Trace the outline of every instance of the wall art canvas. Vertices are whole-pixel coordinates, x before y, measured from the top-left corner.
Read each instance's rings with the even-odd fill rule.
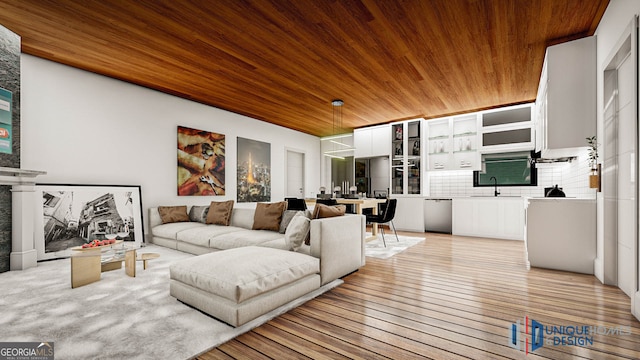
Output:
[[[216,133],[179,126],[177,139],[178,163],[177,171],[178,177],[178,196],[206,196],[225,195],[225,135]]]
[[[141,245],[144,239],[142,207],[140,186],[131,185],[72,185],[36,184],[35,245],[38,255],[38,260],[57,258],[70,256],[71,252],[70,248],[88,243],[95,239],[101,240],[108,239],[124,240],[124,244],[137,247]]]
[[[237,171],[237,202],[266,202],[271,201],[270,152],[270,144],[263,142],[237,137],[238,162]]]

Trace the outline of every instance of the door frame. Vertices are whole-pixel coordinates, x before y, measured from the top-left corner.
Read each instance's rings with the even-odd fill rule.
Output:
[[[288,156],[290,152],[297,153],[302,155],[302,198],[306,197],[305,196],[306,190],[306,161],[307,155],[306,151],[300,149],[284,146],[284,173],[285,171],[284,178],[284,187],[283,192],[286,198],[288,195],[287,191],[288,189],[288,184],[289,180],[288,173]]]
[[[634,285],[630,301],[631,305],[631,313],[640,320],[640,231],[639,233],[640,207],[638,198],[639,190],[639,183],[638,179],[640,163],[638,157],[640,133],[639,112],[638,108],[640,101],[638,88],[639,84],[638,73],[639,73],[638,52],[638,16],[634,15],[633,19],[625,29],[618,41],[605,60],[602,72],[603,80],[605,73],[613,71],[617,73],[619,65],[629,56],[629,60],[633,62],[633,67],[635,84],[633,98],[635,100],[633,117],[636,123],[635,144],[635,157],[633,164],[635,168],[632,173],[635,181],[634,191],[636,219],[635,224],[635,238],[633,242],[634,264],[633,263]],[[615,243],[615,256],[609,256],[605,253],[603,268],[605,273],[604,278],[609,277],[606,275],[607,269],[612,269],[611,258],[615,258],[615,276],[617,285],[617,279],[618,263],[617,254],[618,240],[616,234]],[[606,202],[607,194],[603,194],[603,200],[605,203],[603,215],[604,217],[603,222],[606,231],[606,223],[607,209]],[[619,120],[617,116],[613,119],[616,135],[616,158],[617,156],[617,134],[619,126]],[[611,240],[607,241],[606,236],[603,240],[605,249],[613,244],[610,244]],[[603,107],[603,126],[606,121]],[[617,182],[616,180],[615,190],[617,194]],[[616,113],[618,110],[618,105],[616,104]],[[605,135],[605,129],[603,129],[603,135]],[[618,220],[616,215],[616,225]],[[616,178],[618,172],[616,169]],[[606,185],[602,188],[608,188]]]

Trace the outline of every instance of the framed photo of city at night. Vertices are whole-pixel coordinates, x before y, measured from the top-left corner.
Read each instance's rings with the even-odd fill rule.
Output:
[[[271,187],[270,144],[254,140],[237,137],[237,202],[266,202],[271,201]]]
[[[177,135],[177,151],[178,155],[177,164],[178,186],[177,191],[179,196],[206,196],[225,195],[225,135],[207,131],[178,126]]]
[[[110,239],[123,240],[125,245],[139,247],[144,241],[143,220],[141,196],[141,187],[136,185],[76,185],[36,184],[36,198],[34,230],[35,247],[37,251],[38,260],[42,260],[66,257],[71,255],[70,248],[83,245],[95,240],[105,240]]]

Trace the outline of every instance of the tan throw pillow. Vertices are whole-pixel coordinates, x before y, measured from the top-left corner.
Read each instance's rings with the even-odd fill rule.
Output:
[[[282,219],[283,213],[286,209],[287,203],[283,201],[284,202],[268,203],[258,203],[256,206],[256,210],[254,215],[253,230],[269,230],[278,232],[280,228],[280,223]]]
[[[228,226],[230,223],[232,211],[233,210],[234,200],[227,200],[229,201],[218,202],[212,201],[209,208],[206,219],[206,224],[212,224]]]
[[[312,219],[326,218],[345,215],[346,210],[346,205],[338,205],[330,206],[322,204],[316,204],[314,210],[313,214]]]
[[[286,229],[285,234],[285,240],[290,250],[296,251],[300,248],[302,244],[308,237],[310,230],[310,219],[307,218],[301,210],[293,217]]]
[[[187,213],[187,206],[159,206],[158,211],[161,218],[163,224],[179,222],[188,222],[190,221],[189,217]]]

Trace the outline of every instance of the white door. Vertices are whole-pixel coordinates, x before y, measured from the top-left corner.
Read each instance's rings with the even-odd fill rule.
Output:
[[[304,153],[291,150],[286,150],[286,181],[285,196],[287,197],[304,198],[304,179],[305,157]]]

